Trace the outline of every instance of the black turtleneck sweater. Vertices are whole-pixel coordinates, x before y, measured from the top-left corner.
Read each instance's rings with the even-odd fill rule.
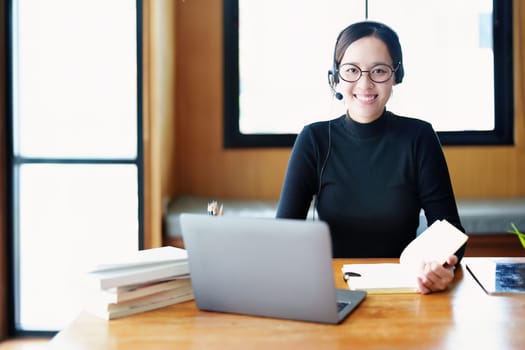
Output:
[[[446,162],[439,140],[431,125],[421,120],[397,116],[386,111],[381,117],[371,123],[360,124],[345,115],[333,120],[314,123],[306,126],[298,136],[291,154],[276,217],[306,219],[312,199],[317,195],[317,210],[319,219],[328,223],[331,230],[333,257],[399,257],[405,246],[416,237],[420,210],[424,210],[429,225],[439,219],[445,219],[463,231],[460,221]],[[464,253],[462,249],[457,255],[460,259]]]

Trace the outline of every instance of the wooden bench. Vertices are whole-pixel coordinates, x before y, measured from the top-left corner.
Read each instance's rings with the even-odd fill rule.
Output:
[[[470,237],[466,255],[471,256],[525,256],[525,252],[515,235],[507,233],[511,228],[510,223],[514,223],[520,230],[525,230],[525,197],[517,198],[477,199],[458,199],[457,202],[462,224]],[[195,196],[180,196],[171,201],[166,208],[164,223],[164,240],[166,244],[180,245],[181,239],[179,220],[180,213],[206,213],[208,201],[215,200],[224,205],[224,215],[230,215],[250,217],[275,217],[277,205],[277,200],[257,200],[214,198]],[[418,232],[424,231],[426,225],[426,220],[423,213],[421,213],[421,222]],[[311,218],[313,214],[310,210],[309,217]]]

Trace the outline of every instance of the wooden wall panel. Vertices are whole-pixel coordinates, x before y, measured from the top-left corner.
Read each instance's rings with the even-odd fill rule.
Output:
[[[215,197],[219,196],[232,197],[278,199],[290,149],[224,150],[222,146],[222,88],[222,2],[213,0],[177,1],[177,108],[175,149],[177,161],[174,170],[178,188],[171,194],[194,194]],[[525,77],[521,67],[524,47],[525,29],[520,25],[525,19],[523,7],[519,1],[515,0],[515,34],[516,100],[516,145],[511,147],[446,147],[445,151],[456,195],[460,197],[502,197],[525,196],[525,186],[523,182],[525,150],[524,109],[522,103],[524,96],[522,87]]]
[[[223,104],[222,97],[222,1],[197,0],[177,3],[177,86],[176,167],[175,171],[178,181],[176,194],[191,194],[229,197],[252,198],[278,198],[290,149],[252,150],[248,149],[230,150],[223,150],[222,127]]]
[[[461,197],[510,197],[518,194],[516,186],[516,149],[512,147],[446,147],[445,151],[449,167],[456,196]]]
[[[174,152],[175,148],[175,74],[175,15],[176,3],[171,0],[158,0],[154,1],[144,1],[143,12],[143,132],[144,158],[144,207],[145,249],[162,245],[162,231],[163,201],[175,191],[176,179],[172,170],[175,166]]]
[[[514,62],[515,78],[514,82],[515,90],[515,110],[516,121],[515,123],[517,148],[515,153],[516,173],[515,171],[517,189],[516,194],[521,195],[525,195],[525,104],[525,70],[523,66],[525,62],[525,6],[521,0],[513,0],[514,12],[514,46],[515,50],[514,55]]]

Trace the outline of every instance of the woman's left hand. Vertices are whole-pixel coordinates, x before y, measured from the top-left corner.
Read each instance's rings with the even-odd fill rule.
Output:
[[[455,255],[451,255],[447,260],[445,264],[443,265],[435,261],[427,262],[422,263],[420,274],[417,278],[418,286],[419,291],[423,294],[427,294],[434,292],[446,290],[454,278],[455,265],[458,263],[458,259]]]

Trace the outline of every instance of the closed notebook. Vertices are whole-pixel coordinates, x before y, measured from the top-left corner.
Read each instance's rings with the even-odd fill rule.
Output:
[[[370,293],[417,293],[416,269],[422,261],[437,261],[444,264],[449,256],[454,254],[468,241],[469,237],[445,220],[435,222],[409,244],[403,251],[400,257],[400,263],[358,264],[345,264],[342,269],[350,290],[364,290]]]

